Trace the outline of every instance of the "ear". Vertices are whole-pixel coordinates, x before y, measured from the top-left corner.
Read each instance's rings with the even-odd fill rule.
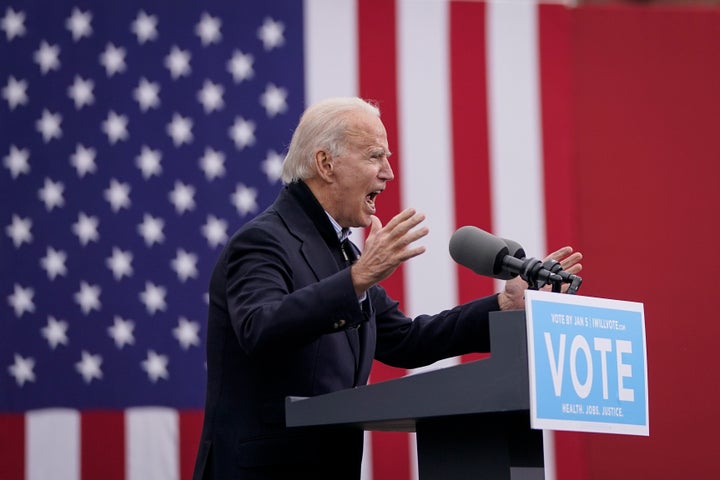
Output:
[[[314,159],[317,172],[319,177],[324,181],[331,184],[334,180],[334,160],[326,151],[322,150],[315,151]]]

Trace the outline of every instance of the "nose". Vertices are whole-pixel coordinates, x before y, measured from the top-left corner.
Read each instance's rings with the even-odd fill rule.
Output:
[[[386,181],[390,181],[394,179],[394,174],[387,155],[384,159],[379,175],[380,178]]]

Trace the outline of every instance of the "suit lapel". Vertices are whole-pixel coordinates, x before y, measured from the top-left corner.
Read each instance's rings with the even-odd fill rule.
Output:
[[[337,272],[338,268],[332,252],[324,239],[307,213],[286,188],[281,194],[275,205],[277,211],[290,233],[300,241],[300,249],[299,253],[313,272],[318,281]]]
[[[317,281],[337,273],[339,269],[333,253],[313,221],[295,198],[285,188],[279,197],[275,205],[276,210],[292,235],[300,241],[300,254],[309,268],[313,271]],[[357,373],[360,363],[360,343],[357,329],[347,329],[344,333],[353,354]]]

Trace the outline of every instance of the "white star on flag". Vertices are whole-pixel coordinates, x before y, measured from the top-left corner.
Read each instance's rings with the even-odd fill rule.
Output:
[[[182,214],[195,208],[195,203],[194,199],[195,189],[193,186],[184,184],[180,181],[176,181],[173,190],[170,192],[169,197],[171,202],[175,207],[177,213]]]
[[[33,371],[35,364],[34,358],[29,357],[25,358],[16,353],[14,356],[14,362],[8,369],[9,373],[15,378],[16,382],[19,386],[23,386],[27,382],[33,382],[37,379]]]
[[[193,123],[190,117],[184,117],[176,113],[173,116],[172,121],[167,126],[167,133],[172,138],[173,144],[177,147],[187,143],[191,143],[193,139],[192,129]]]
[[[16,248],[20,247],[24,243],[31,243],[33,239],[33,236],[31,232],[32,224],[32,220],[29,218],[22,218],[15,214],[13,214],[12,223],[6,227],[6,233],[13,241],[13,243]]]
[[[253,63],[254,59],[252,55],[244,53],[238,50],[235,50],[231,58],[228,62],[227,67],[228,71],[232,74],[234,82],[239,83],[245,80],[252,78],[254,74],[253,69]]]
[[[202,233],[206,238],[210,247],[215,248],[223,244],[227,241],[228,237],[227,231],[228,225],[225,220],[217,218],[213,215],[209,215],[206,222],[202,227]]]
[[[171,267],[176,273],[180,281],[184,282],[189,278],[194,278],[198,276],[197,266],[196,266],[198,259],[197,254],[189,253],[182,249],[178,249],[176,256],[171,262]]]
[[[10,110],[14,110],[19,105],[25,105],[28,101],[27,91],[28,85],[27,81],[23,79],[18,81],[11,75],[8,79],[8,83],[2,90],[2,96],[7,102]]]
[[[122,349],[126,345],[132,345],[135,341],[133,333],[134,327],[134,322],[127,320],[115,315],[112,326],[108,328],[108,333],[110,337],[112,337],[118,349]]]
[[[283,157],[275,151],[273,150],[267,152],[266,157],[261,164],[261,168],[267,177],[268,181],[273,184],[280,180],[282,173],[282,169]]]
[[[27,174],[30,172],[29,155],[29,151],[26,149],[18,149],[15,145],[11,145],[9,153],[3,160],[3,164],[10,172],[13,179],[17,178],[21,174]]]
[[[11,8],[7,8],[4,16],[0,22],[0,27],[6,34],[6,40],[11,41],[17,36],[19,37],[24,36],[26,30],[24,25],[25,15],[23,11],[16,12]]]
[[[224,162],[225,160],[225,156],[223,152],[214,150],[211,148],[206,148],[204,154],[200,160],[200,168],[203,170],[208,181],[214,180],[216,178],[224,176],[225,172]]]
[[[151,108],[158,108],[160,104],[159,94],[160,88],[159,83],[149,82],[145,77],[141,78],[137,87],[133,92],[133,97],[138,103],[143,113]]]
[[[271,18],[266,18],[263,24],[258,31],[258,37],[262,42],[265,50],[271,50],[279,47],[284,44],[284,23],[275,21]]]
[[[92,33],[92,29],[91,25],[92,15],[89,11],[83,13],[78,8],[74,8],[71,16],[66,21],[66,27],[72,34],[73,40],[77,41],[84,37],[89,37]]]
[[[126,52],[124,48],[120,47],[116,47],[113,43],[108,43],[100,58],[100,63],[105,68],[107,76],[111,77],[118,73],[124,72],[126,68],[125,59]]]
[[[236,117],[234,122],[230,129],[229,133],[230,137],[234,142],[237,148],[241,150],[255,143],[255,122],[247,120],[241,117]]]
[[[203,47],[213,43],[218,43],[222,36],[220,32],[221,20],[217,17],[213,17],[206,12],[202,14],[200,22],[196,25],[195,32],[201,40]]]
[[[38,196],[43,202],[47,210],[50,211],[54,208],[64,206],[64,200],[63,196],[64,186],[62,182],[54,182],[48,178],[45,178],[44,185],[39,191]]]
[[[93,310],[100,310],[101,308],[100,296],[101,292],[101,288],[97,285],[91,285],[81,280],[80,289],[73,297],[80,307],[83,313],[87,315]]]
[[[113,273],[113,275],[116,280],[120,280],[125,276],[129,277],[133,275],[132,262],[133,256],[131,252],[127,251],[123,251],[117,247],[113,247],[112,256],[106,259],[106,264]]]
[[[140,155],[136,159],[136,164],[141,171],[145,179],[159,175],[162,171],[161,162],[162,155],[159,150],[154,150],[144,145],[143,144]]]
[[[43,75],[47,74],[50,70],[58,70],[60,67],[60,63],[59,59],[60,49],[58,45],[50,45],[44,40],[43,40],[38,50],[35,52],[34,59],[38,64]]]
[[[58,113],[52,113],[46,109],[44,109],[41,118],[36,123],[36,127],[38,131],[42,136],[45,143],[46,143],[53,139],[59,139],[62,135],[62,131],[60,127],[62,120],[62,115]]]
[[[97,242],[99,238],[98,225],[99,227],[99,221],[97,217],[88,216],[83,212],[79,212],[78,217],[78,221],[72,225],[72,231],[77,235],[81,245],[85,246],[92,241]]]
[[[94,82],[89,79],[85,80],[76,75],[73,83],[68,89],[68,96],[74,101],[76,109],[79,110],[85,106],[90,105],[94,103],[94,96],[93,94]]]
[[[179,317],[178,326],[173,329],[173,334],[185,351],[191,346],[199,346],[200,342],[199,333],[200,327],[198,323],[190,321],[184,317]]]
[[[150,380],[155,384],[159,378],[167,379],[169,375],[167,368],[168,362],[168,357],[164,355],[158,355],[154,350],[149,350],[146,359],[141,362],[142,367],[147,373]]]
[[[148,15],[143,11],[141,10],[131,25],[131,30],[136,36],[139,44],[143,44],[149,41],[154,40],[158,37],[157,26],[158,21],[156,16],[152,15]]]
[[[75,364],[76,369],[86,383],[90,383],[94,379],[101,379],[103,375],[100,366],[102,363],[102,357],[99,355],[93,355],[83,349],[81,360]]]
[[[164,287],[156,285],[151,282],[146,282],[145,286],[145,290],[140,293],[141,302],[145,305],[147,311],[150,315],[154,315],[158,311],[165,311],[167,307],[165,299],[167,290]]]
[[[35,311],[35,305],[33,302],[34,291],[31,287],[25,288],[18,284],[14,284],[14,292],[8,297],[8,301],[14,310],[15,314],[18,318],[27,312],[31,313]]]
[[[241,216],[245,216],[249,213],[254,213],[257,209],[257,205],[256,201],[257,197],[257,191],[253,188],[248,187],[243,184],[237,184],[236,189],[231,198],[234,205]]]
[[[148,214],[145,214],[142,223],[138,225],[138,231],[145,241],[146,245],[149,247],[157,243],[162,243],[165,239],[163,231],[164,225],[164,221],[160,218],[154,217]]]
[[[59,344],[67,345],[69,341],[67,336],[68,324],[65,320],[58,320],[49,315],[47,325],[41,329],[42,336],[48,341],[50,348],[54,350]]]
[[[176,46],[172,46],[170,54],[165,58],[165,65],[171,73],[172,78],[176,80],[180,77],[189,75],[191,70],[190,61],[191,56],[189,52],[180,49]]]
[[[104,192],[104,197],[110,204],[113,211],[117,212],[122,208],[129,208],[130,204],[131,204],[129,196],[130,188],[129,184],[119,182],[114,178],[110,180],[110,185]]]
[[[67,255],[66,252],[60,250],[56,250],[48,245],[46,252],[46,254],[40,261],[42,267],[46,272],[49,279],[53,280],[58,276],[65,276],[67,273],[67,269],[65,263],[67,259]]]
[[[124,115],[117,115],[114,111],[110,111],[106,119],[102,124],[102,130],[108,137],[110,144],[114,144],[120,140],[126,140],[128,137],[127,127],[128,123],[128,118]]]
[[[284,113],[287,109],[287,105],[286,101],[287,97],[287,91],[272,84],[268,84],[264,92],[261,96],[260,101],[261,105],[265,108],[266,112],[269,117],[273,117],[280,113]]]
[[[205,113],[210,113],[216,110],[221,110],[224,106],[223,96],[224,90],[221,84],[216,84],[208,80],[205,80],[203,87],[198,93],[198,100],[203,106]]]
[[[71,155],[70,160],[71,165],[76,169],[78,177],[82,178],[89,173],[95,173],[96,169],[95,159],[96,153],[95,149],[91,148],[87,148],[81,144],[77,144],[76,147],[75,152]]]

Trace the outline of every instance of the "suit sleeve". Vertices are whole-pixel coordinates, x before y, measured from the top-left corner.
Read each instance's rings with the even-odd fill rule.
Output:
[[[389,365],[402,368],[415,368],[430,364],[441,359],[468,353],[489,351],[489,312],[499,310],[497,294],[476,300],[439,313],[435,315],[421,315],[413,319],[406,316],[399,310],[397,302],[390,299],[381,287],[374,287],[373,292],[373,302],[375,309],[377,328],[377,345],[375,358],[380,361]]]
[[[231,323],[242,348],[247,354],[260,354],[267,351],[300,346],[310,343],[322,335],[342,330],[366,320],[358,304],[348,268],[318,281],[299,257],[299,242],[294,245],[283,242],[263,229],[250,229],[233,238],[223,258],[221,271],[216,270],[214,280],[223,284]]]

